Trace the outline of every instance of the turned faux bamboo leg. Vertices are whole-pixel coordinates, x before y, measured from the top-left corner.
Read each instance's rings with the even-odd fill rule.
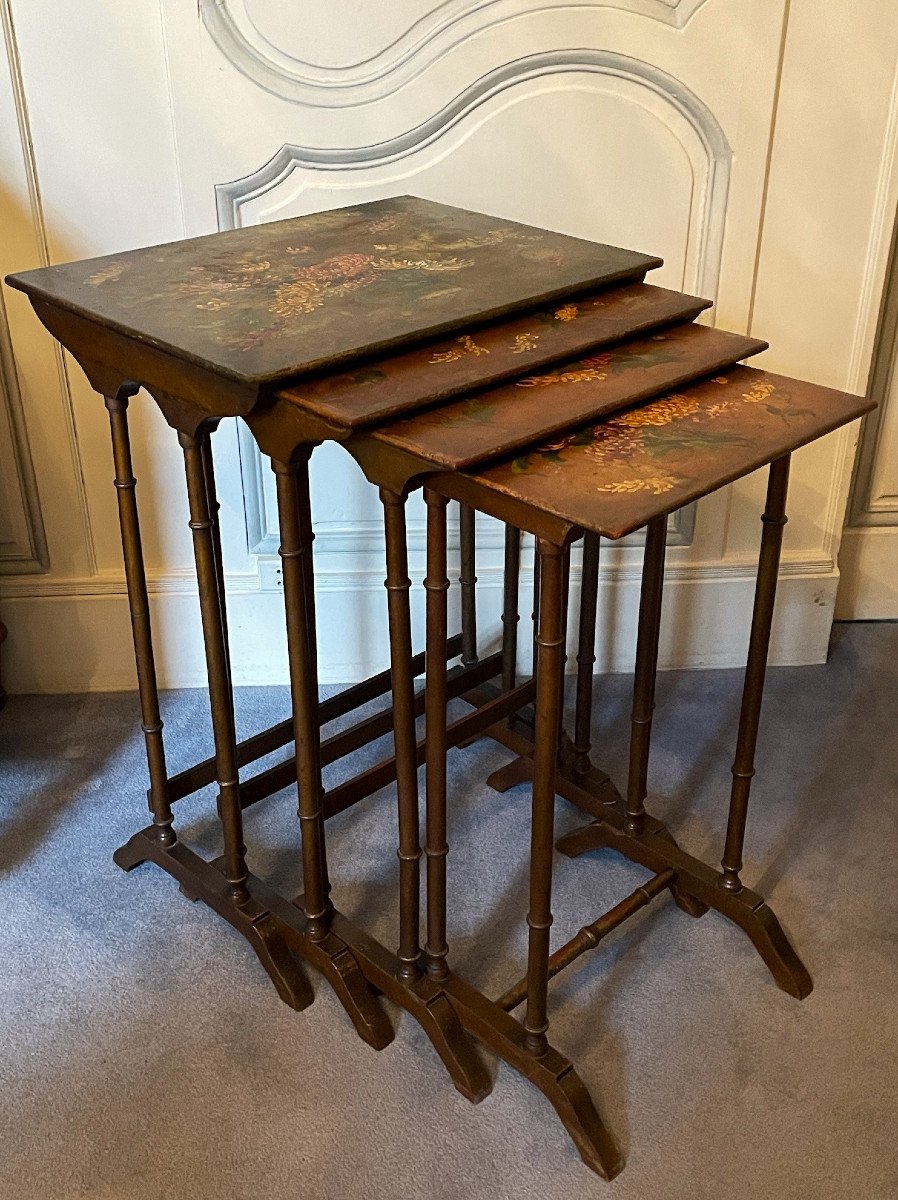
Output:
[[[426,862],[427,920],[426,971],[433,979],[445,978],[448,973],[446,958],[448,951],[446,925],[447,793],[446,743],[447,713],[447,595],[449,584],[447,565],[446,499],[426,489],[423,494],[427,505],[427,572],[424,583],[427,594],[426,675],[426,761]]]
[[[709,905],[743,928],[782,989],[796,998],[803,999],[812,991],[811,977],[764,898],[743,886],[740,876],[750,788],[752,779],[783,532],[789,469],[788,455],[771,464],[747,666],[744,685],[725,850],[720,874],[679,847],[662,824],[650,817],[634,832],[630,804],[625,815],[611,809],[606,817],[562,838],[557,849],[573,857],[590,850],[611,847],[656,873],[669,868],[676,872],[676,882],[669,885],[676,901],[689,915],[700,916]],[[656,624],[651,618],[647,623],[649,630]]]
[[[314,553],[313,549],[315,537],[312,520],[308,460],[306,456],[305,465],[300,464],[295,474],[295,491],[299,534],[304,551],[300,557],[302,572],[302,585],[307,610],[314,615],[315,611],[314,560]],[[306,631],[309,647],[308,651],[312,670],[317,681],[318,673],[317,625],[315,620],[306,620]],[[317,684],[310,701],[314,704],[316,719],[319,705]]]
[[[504,583],[504,598],[502,618],[503,629],[502,650],[502,691],[510,691],[516,686],[517,676],[518,626],[520,620],[519,601],[521,547],[521,531],[510,525],[505,525]]]
[[[222,627],[226,645],[229,641],[225,582],[220,530],[220,504],[218,500],[215,479],[211,437],[202,440],[201,450],[211,528],[212,543],[215,560],[215,569]],[[228,660],[229,679],[231,667],[229,655]]]
[[[397,493],[382,487],[380,493],[385,515],[387,574],[385,584],[388,594],[394,727],[394,741],[398,802],[400,876],[399,921],[399,979],[412,982],[420,975],[420,843],[416,756],[417,752],[414,707],[414,683],[411,664],[412,653],[411,624],[409,597],[411,582],[408,576],[405,499]]]
[[[538,550],[538,541],[534,539],[532,594],[532,675],[536,676],[538,657],[538,636],[541,582],[541,565]]]
[[[724,856],[722,886],[732,892],[740,892],[743,886],[740,877],[751,781],[755,773],[754,761],[762,703],[784,527],[787,522],[785,511],[789,475],[790,457],[786,456],[772,463],[770,467],[755,597],[735,760],[732,769],[733,781]]]
[[[461,661],[464,666],[472,665],[478,661],[477,638],[476,589],[476,549],[475,512],[469,505],[460,504],[459,518],[460,542],[460,573],[459,578],[462,596],[462,650]]]
[[[149,797],[157,842],[164,846],[172,846],[176,840],[168,789],[168,776],[163,738],[163,725],[160,712],[147,587],[132,462],[127,412],[130,391],[123,387],[116,396],[106,398],[106,405],[109,412],[122,543],[144,736],[150,782]]]
[[[562,699],[564,648],[564,553],[560,547],[539,539],[536,550],[540,561],[541,588],[538,641],[536,719],[533,779],[530,876],[528,923],[529,931],[526,1016],[524,1021],[526,1049],[537,1057],[547,1050],[547,999],[550,928],[552,923],[551,900],[554,836],[555,780],[557,764],[557,741]]]
[[[307,480],[308,455],[293,464],[272,462],[276,480],[280,525],[282,572],[287,625],[288,652],[291,686],[304,878],[304,903],[311,938],[318,940],[326,936],[331,910],[328,893],[323,807],[323,789],[320,764],[316,666],[311,656],[313,640],[308,627],[315,622],[314,595],[310,596],[304,560],[312,550],[303,535],[303,524],[300,520],[302,479]]]
[[[557,750],[560,762],[562,752],[563,742],[565,737],[564,728],[564,683],[566,675],[567,661],[569,598],[571,560],[571,545],[569,544],[563,549],[562,564],[562,594],[561,617],[561,665],[562,687],[558,718],[557,743]]]
[[[583,775],[590,770],[591,730],[593,700],[598,587],[600,558],[600,537],[596,534],[587,532],[584,537],[583,547],[577,663],[577,679],[574,750],[574,769]]]
[[[648,525],[644,559],[634,684],[628,781],[626,807],[628,832],[639,834],[645,822],[644,802],[646,797],[659,642],[667,529],[667,517],[656,518]]]
[[[295,488],[301,543],[305,551],[300,557],[306,618],[304,623],[308,641],[308,652],[311,676],[314,682],[309,691],[309,703],[314,729],[320,729],[318,681],[319,674],[318,666],[317,625],[314,564],[314,545],[315,535],[313,530],[308,462],[307,457],[305,465],[300,467],[295,476]],[[325,851],[325,841],[323,837],[318,841],[321,851],[320,872],[325,901],[330,894],[330,883]]]
[[[222,618],[222,600],[219,593],[213,525],[210,512],[207,476],[210,459],[202,446],[210,434],[204,430],[195,435],[180,433],[179,438],[184,454],[187,483],[205,648],[215,751],[217,781],[219,789],[219,807],[224,837],[224,869],[234,903],[244,904],[249,898],[236,748],[237,744],[227,637]]]

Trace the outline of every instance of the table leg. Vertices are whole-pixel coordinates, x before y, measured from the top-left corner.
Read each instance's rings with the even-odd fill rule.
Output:
[[[323,811],[323,789],[319,752],[320,735],[317,708],[317,669],[311,657],[312,643],[310,627],[315,621],[314,594],[310,595],[304,561],[311,548],[303,537],[300,522],[300,476],[308,474],[308,457],[303,455],[301,461],[288,464],[273,462],[272,467],[275,474],[280,527],[280,542],[292,702],[303,863],[304,901],[310,937],[318,942],[326,936],[332,910],[329,895]]]
[[[562,699],[564,634],[563,607],[565,598],[562,548],[541,540],[536,544],[540,563],[541,588],[538,641],[536,724],[533,779],[529,910],[527,920],[529,932],[525,1047],[538,1057],[546,1049],[549,940],[552,921],[551,904],[557,740]]]
[[[486,782],[489,787],[499,792],[503,792],[532,778],[532,764],[519,758],[498,769],[487,778]],[[538,627],[540,610],[541,570],[538,541],[534,538],[532,591],[532,630],[531,677],[535,678],[537,674],[538,652]],[[521,714],[512,714],[507,723],[508,729],[513,734]]]
[[[561,674],[562,684],[559,707],[557,737],[556,742],[559,765],[566,752],[566,747],[570,744],[570,740],[564,729],[564,683],[566,676],[570,585],[571,556],[572,548],[569,543],[562,551],[562,596],[561,619]]]
[[[208,509],[210,518],[212,547],[215,563],[216,586],[219,599],[221,624],[226,645],[229,644],[225,581],[220,529],[220,505],[217,495],[211,437],[203,439],[201,443],[201,454],[206,487]],[[229,678],[231,670],[230,655],[227,660]]]
[[[541,584],[541,564],[538,549],[538,541],[534,540],[532,591],[532,645],[531,672],[534,677],[537,673],[538,651],[538,633]]]
[[[502,649],[502,691],[511,691],[516,685],[517,675],[518,625],[520,620],[519,609],[520,568],[521,552],[521,533],[516,527],[506,524],[505,531],[504,577],[504,597],[502,619],[503,628]]]
[[[314,543],[315,537],[312,520],[308,460],[306,455],[305,465],[300,467],[295,476],[296,503],[298,510],[299,532],[304,552],[301,556],[303,603],[306,616],[304,624],[308,642],[308,657],[314,683],[310,688],[308,701],[313,730],[320,730],[320,704],[318,690],[318,657],[314,559]],[[325,853],[325,843],[323,837],[320,842],[321,850],[320,872],[325,904],[330,894],[330,883]]]
[[[624,804],[626,832],[634,837],[643,834],[646,824],[645,802],[647,787],[660,634],[667,535],[667,516],[661,516],[652,521],[647,528],[639,616],[634,682],[627,794]],[[615,791],[607,786],[607,777],[592,767],[588,754],[589,718],[580,706],[580,688],[591,701],[591,672],[593,659],[589,653],[585,656],[590,674],[589,680],[578,678],[578,743],[585,735],[586,757],[574,757],[573,771],[607,791],[608,800],[613,803],[617,797]],[[598,579],[598,548],[589,547],[587,533],[584,548],[584,578],[588,559],[589,571],[588,608],[585,616],[581,607],[581,644],[585,636],[594,655],[595,597]],[[690,916],[698,917],[704,914],[706,907],[681,889],[674,877],[669,885],[678,906]],[[565,847],[571,844],[564,838]],[[586,618],[590,623],[584,628]]]
[[[178,878],[183,893],[191,899],[203,898],[246,936],[284,1001],[296,1010],[306,1008],[313,998],[312,990],[265,908],[255,903],[249,893],[243,843],[232,692],[222,582],[220,547],[214,529],[215,485],[207,430],[195,436],[179,434],[185,458],[210,689],[216,756],[216,776],[219,783],[219,810],[225,837],[224,871],[226,895],[197,885],[196,872],[184,871],[185,860],[218,875],[212,864],[205,864],[178,842],[171,827],[169,788],[164,755],[145,580],[127,424],[127,392],[106,400],[111,422],[122,536],[144,726],[151,777],[150,799],[155,821],[150,830],[137,833],[114,854],[114,861],[127,872],[150,859]]]
[[[667,517],[663,516],[655,519],[648,525],[640,603],[638,638],[635,668],[628,781],[626,803],[628,831],[634,834],[641,832],[645,822],[644,802],[646,797],[659,642],[667,531]]]
[[[241,905],[249,900],[236,749],[237,744],[227,636],[222,616],[223,600],[219,593],[217,560],[212,516],[209,505],[209,452],[204,446],[210,435],[207,429],[194,435],[179,433],[179,439],[183,450],[197,573],[209,686],[219,797],[219,806],[224,836],[224,871],[234,903]]]
[[[306,609],[314,613],[315,609],[314,535],[311,506],[309,469],[308,464],[310,451],[295,473],[296,506],[298,511],[299,533],[304,552],[300,558],[302,569],[302,587],[306,598],[305,603]],[[309,658],[317,681],[318,670],[317,620],[306,621]],[[317,686],[311,699],[317,717],[319,708]]]
[[[537,543],[541,586],[538,640],[536,722],[533,779],[528,926],[529,936],[523,1048],[536,1064],[551,1061],[558,1054],[548,1044],[547,992],[550,975],[549,958],[550,946],[552,874],[554,846],[555,782],[558,758],[557,739],[562,704],[566,591],[565,584],[564,550],[540,539]],[[541,1074],[537,1068],[524,1072],[541,1087],[556,1109],[587,1163],[609,1179],[621,1169],[621,1156],[594,1107],[592,1099],[573,1067],[567,1063],[564,1072]]]
[[[598,588],[600,559],[600,536],[588,531],[584,536],[581,581],[579,629],[577,661],[578,667],[576,697],[574,751],[573,769],[582,774],[588,772],[591,766],[591,728],[593,701]]]
[[[399,943],[400,979],[413,982],[420,973],[420,857],[418,792],[415,761],[416,745],[414,714],[414,683],[409,665],[411,657],[410,579],[408,575],[405,499],[397,493],[382,489],[380,493],[385,515],[388,602],[394,717],[394,740],[397,770],[400,875]]]
[[[291,463],[271,462],[276,479],[291,691],[303,867],[304,890],[299,903],[307,918],[306,935],[316,947],[311,959],[331,984],[364,1041],[380,1050],[392,1041],[393,1029],[363,974],[350,948],[330,931],[334,912],[330,897],[323,806],[324,791],[321,770],[316,624],[311,517],[308,481],[309,450],[301,450]],[[299,943],[300,954],[307,950],[303,942]],[[289,928],[283,929],[284,937],[291,937]]]
[[[426,679],[426,812],[427,918],[426,969],[430,978],[441,979],[448,975],[446,926],[447,790],[446,756],[447,752],[447,665],[446,661],[448,576],[447,561],[446,499],[426,489],[424,495],[427,508],[427,574],[423,583],[427,592]]]
[[[751,630],[738,732],[736,756],[732,769],[733,780],[724,855],[722,860],[723,874],[721,886],[736,894],[744,888],[740,878],[751,782],[755,773],[754,762],[762,704],[784,528],[787,522],[785,513],[790,461],[787,455],[771,464],[765,510],[762,517],[763,529]]]
[[[476,541],[475,512],[469,505],[459,504],[460,565],[459,581],[462,595],[462,634],[463,644],[461,660],[464,667],[476,663],[478,658],[477,640],[476,583]]]
[[[417,744],[415,721],[411,631],[405,509],[405,497],[388,489],[379,489],[385,517],[388,604],[393,698],[393,727],[398,804],[400,877],[399,916],[399,943],[396,976],[404,994],[400,1002],[417,1018],[439,1053],[457,1089],[475,1103],[489,1093],[492,1083],[440,982],[422,974],[420,940],[420,840],[417,777]]]
[[[765,511],[762,517],[763,531],[735,759],[732,770],[733,781],[720,886],[737,899],[747,892],[740,878],[751,782],[755,773],[754,763],[762,704],[784,528],[787,522],[785,511],[791,458],[787,455],[770,464]],[[795,951],[776,917],[765,903],[753,908],[753,920],[743,925],[780,987],[798,998],[805,998],[813,988],[811,977]]]
[[[813,985],[809,974],[764,898],[746,887],[741,880],[742,855],[772,621],[785,514],[789,464],[788,456],[771,463],[751,634],[737,744],[726,841],[721,873],[679,847],[663,824],[647,814],[637,828],[633,828],[633,805],[604,807],[592,824],[575,831],[558,841],[558,850],[571,857],[600,848],[612,848],[656,873],[670,867],[677,872],[671,890],[678,905],[691,916],[700,916],[711,906],[739,926],[747,934],[780,988],[800,1000],[809,995]],[[588,808],[592,798],[569,776],[559,780],[559,792],[574,803]],[[628,794],[628,802],[639,794],[639,788]]]
[[[146,577],[136,496],[136,481],[133,470],[127,412],[130,393],[123,387],[116,396],[105,398],[109,413],[122,544],[137,672],[144,738],[150,779],[149,799],[156,839],[161,846],[172,846],[176,841],[168,789],[168,777],[157,683]]]

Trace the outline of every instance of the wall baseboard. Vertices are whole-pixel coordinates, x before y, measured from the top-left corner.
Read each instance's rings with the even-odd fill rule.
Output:
[[[126,593],[122,576],[108,574],[87,579],[58,581],[37,577],[8,581],[3,588],[3,614],[9,633],[3,664],[11,693],[54,693],[129,690],[136,687]],[[754,564],[748,561],[712,564],[672,564],[667,574],[660,662],[663,669],[738,668],[745,660],[754,587]],[[320,651],[322,683],[352,683],[385,667],[386,618],[381,569],[318,574],[318,608],[327,607],[328,621],[322,623]],[[800,556],[783,561],[770,661],[777,665],[818,664],[826,660],[839,575],[830,559]],[[287,678],[282,597],[278,591],[260,589],[256,572],[228,577],[228,604],[234,661],[234,682],[239,685],[285,684]],[[149,582],[161,688],[204,686],[204,667],[197,597],[189,572],[152,576]],[[597,646],[598,672],[627,671],[632,667],[639,596],[639,566],[622,563],[605,570],[600,591]],[[478,567],[478,604],[481,654],[499,646],[502,577],[497,565]],[[521,667],[529,665],[530,575],[522,572]],[[416,646],[423,644],[423,591],[416,585],[412,595]],[[572,572],[573,603],[577,599],[578,575],[576,563]],[[457,604],[457,587],[450,594]]]

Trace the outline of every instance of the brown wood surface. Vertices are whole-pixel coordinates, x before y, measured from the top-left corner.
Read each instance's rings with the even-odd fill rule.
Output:
[[[620,281],[636,281],[661,263],[657,258],[561,235],[477,213],[406,196],[10,276],[6,282],[45,304],[91,320],[109,329],[244,384],[283,380],[314,370],[360,360],[391,348],[408,345]]]
[[[648,330],[693,319],[712,305],[710,301],[640,283],[605,289],[597,294],[563,302],[517,318],[481,328],[398,355],[372,362],[353,370],[310,379],[280,392],[278,397],[293,403],[329,423],[356,430],[419,408],[541,369],[556,361],[571,358],[589,348],[605,347]]]
[[[428,487],[539,535],[561,541],[585,528],[615,540],[645,525],[655,517],[673,511],[863,415],[875,406],[871,400],[741,365],[701,383],[581,427],[518,456],[475,473],[448,473],[428,478]]]
[[[514,382],[393,423],[372,432],[373,440],[446,469],[457,470],[496,459],[553,434],[715,373],[765,349],[768,343],[696,325],[683,325],[533,374],[525,375]]]

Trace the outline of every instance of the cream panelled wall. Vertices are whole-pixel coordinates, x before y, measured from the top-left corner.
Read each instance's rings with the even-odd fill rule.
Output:
[[[766,366],[835,386],[863,390],[869,368],[898,194],[898,9],[869,0],[613,0],[396,0],[388,6],[353,0],[137,0],[83,0],[54,5],[51,37],[45,12],[23,0],[0,0],[8,61],[0,85],[4,272],[278,218],[407,191],[663,255],[659,282],[714,297],[719,324],[771,340]],[[60,356],[19,298],[6,291],[0,336],[0,570],[10,680],[13,690],[79,690],[133,686],[129,632],[103,406],[73,364]],[[747,637],[763,480],[753,477],[710,498],[678,523],[670,564],[662,658],[667,665],[726,665],[742,661]],[[323,677],[344,682],[382,665],[384,618],[382,545],[373,498],[345,454],[325,447],[313,462]],[[838,580],[836,561],[857,432],[852,428],[797,454],[773,660],[817,663],[824,659]],[[230,612],[238,683],[283,681],[285,668],[270,480],[253,447],[230,426],[218,435]],[[178,452],[150,403],[134,405],[139,488],[164,684],[198,685],[203,672]],[[640,551],[625,545],[604,554],[599,666],[623,668],[632,656]],[[496,627],[501,589],[500,538],[487,521],[481,529],[479,604],[486,638]],[[412,523],[413,567],[422,570],[423,522]]]
[[[840,550],[839,562],[841,575],[836,614],[840,619],[898,619],[898,228],[897,224],[869,391],[880,406],[864,422],[851,493],[847,525]]]

